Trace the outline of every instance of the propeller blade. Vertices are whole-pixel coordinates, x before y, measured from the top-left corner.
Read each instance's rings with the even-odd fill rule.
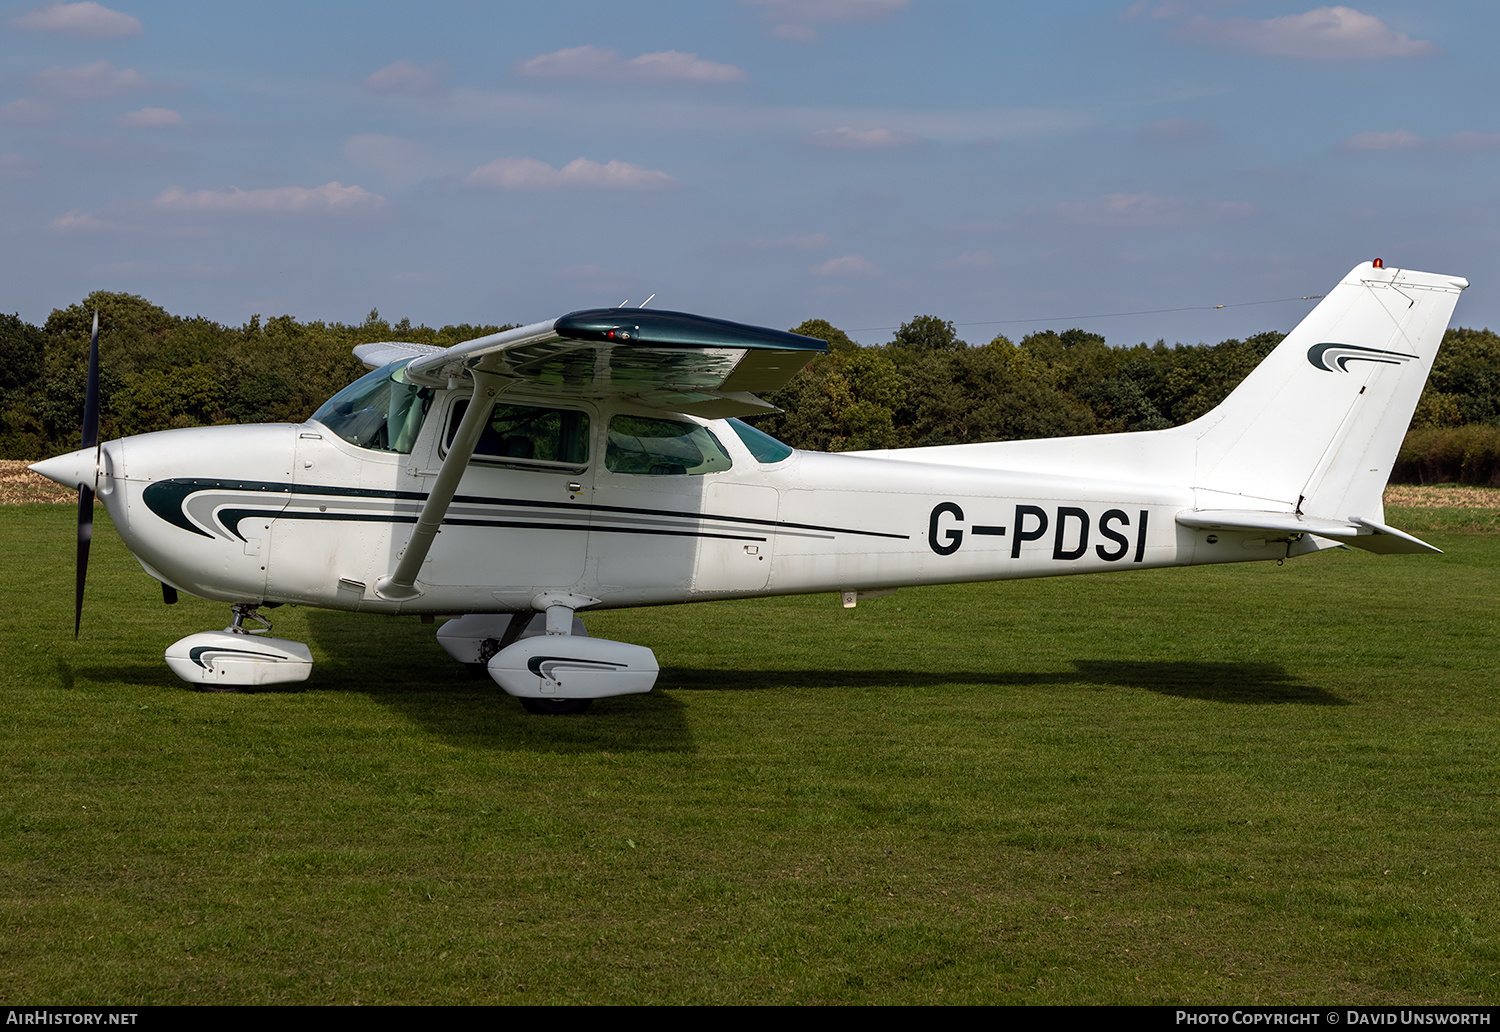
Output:
[[[95,471],[93,484],[80,484],[77,532],[76,584],[75,599],[75,641],[78,637],[81,629],[81,617],[88,562],[93,529],[93,510],[98,477],[99,415],[99,354],[98,350],[99,328],[97,309],[93,318],[82,431],[82,448],[95,448]]]
[[[76,583],[75,602],[75,640],[79,637],[85,584],[93,529],[94,489],[88,486],[81,486],[79,490],[79,506],[77,536]]]
[[[99,329],[98,314],[96,309],[93,319],[82,431],[82,448],[98,447],[100,401],[99,396],[99,356],[98,351]]]

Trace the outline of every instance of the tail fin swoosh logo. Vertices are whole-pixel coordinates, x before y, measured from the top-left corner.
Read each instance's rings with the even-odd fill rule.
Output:
[[[1320,343],[1312,346],[1307,353],[1308,361],[1317,369],[1332,372],[1349,372],[1348,363],[1358,361],[1397,365],[1417,359],[1416,355],[1339,343]]]

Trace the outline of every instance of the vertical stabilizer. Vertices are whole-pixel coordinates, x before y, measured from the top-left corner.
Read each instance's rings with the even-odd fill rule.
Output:
[[[1178,430],[1197,437],[1196,483],[1200,508],[1235,507],[1282,510],[1335,519],[1382,517],[1381,494],[1460,292],[1469,284],[1462,278],[1387,268],[1367,262],[1353,269],[1217,409]]]

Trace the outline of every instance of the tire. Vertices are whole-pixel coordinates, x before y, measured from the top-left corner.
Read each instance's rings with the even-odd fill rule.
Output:
[[[523,697],[519,700],[527,713],[542,715],[572,715],[581,714],[589,708],[594,699],[575,699],[571,700],[557,699],[527,698]]]

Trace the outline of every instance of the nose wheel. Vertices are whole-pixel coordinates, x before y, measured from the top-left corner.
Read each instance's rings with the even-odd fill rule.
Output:
[[[310,650],[302,643],[268,636],[271,623],[256,612],[260,603],[239,603],[232,606],[232,623],[222,631],[201,632],[179,640],[166,650],[168,667],[183,680],[201,689],[215,691],[231,691],[241,688],[305,681],[311,673],[312,660]],[[246,629],[245,620],[252,620],[262,625],[262,629]]]

